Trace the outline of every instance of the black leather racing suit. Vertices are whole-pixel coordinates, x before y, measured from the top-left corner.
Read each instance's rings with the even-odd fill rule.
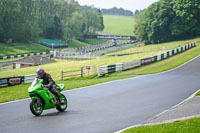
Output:
[[[56,85],[55,81],[51,78],[50,74],[49,74],[45,72],[45,73],[42,78],[43,79],[43,83],[51,92],[51,93],[55,94],[54,95],[59,97],[59,94],[57,92]]]

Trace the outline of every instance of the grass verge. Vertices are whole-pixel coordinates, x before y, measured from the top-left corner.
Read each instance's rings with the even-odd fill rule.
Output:
[[[64,83],[66,86],[65,90],[68,90],[81,87],[97,84],[115,80],[123,79],[133,77],[133,75],[151,74],[154,73],[162,72],[176,67],[182,64],[199,55],[200,53],[200,46],[198,46],[194,48],[182,53],[162,61],[148,65],[138,68],[126,71],[116,73],[110,74],[112,75],[107,75],[103,78],[98,78],[97,75],[95,75],[83,78],[75,78],[69,79],[62,81],[55,81],[59,84],[60,83]],[[0,103],[16,100],[25,98],[29,97],[27,91],[27,90],[30,85],[31,84],[22,84],[20,85],[2,88],[0,88]]]
[[[83,87],[93,85],[110,81],[122,79],[130,77],[128,76],[116,76],[118,77],[111,76],[113,77],[107,76],[103,78],[98,78],[97,75],[93,75],[83,78],[75,78],[69,79],[62,81],[56,81],[57,84],[62,83],[64,83],[66,87],[65,90],[71,90],[71,89]],[[11,101],[21,99],[28,98],[28,89],[31,84],[29,83],[25,84],[23,84],[9,87],[1,88],[0,89],[0,103],[8,102]]]
[[[13,75],[20,76],[27,75],[31,75],[35,73],[35,71],[38,67],[42,67],[43,68],[48,72],[50,73],[54,80],[60,80],[61,78],[61,72],[62,70],[66,71],[81,70],[81,67],[84,66],[96,66],[97,68],[100,66],[126,62],[144,58],[157,55],[162,53],[165,51],[157,51],[155,50],[159,47],[167,47],[165,48],[172,47],[177,47],[181,44],[186,44],[187,42],[187,40],[185,40],[180,42],[181,41],[170,42],[153,46],[148,45],[148,46],[139,47],[135,47],[129,48],[131,50],[125,49],[127,50],[119,50],[121,51],[117,54],[126,53],[134,53],[123,56],[112,56],[106,55],[98,57],[95,58],[97,59],[92,60],[74,61],[64,60],[60,60],[54,63],[44,64],[43,64],[39,66],[28,67],[20,69],[16,69],[5,71],[1,71],[0,74],[0,78],[8,77],[12,77]],[[191,41],[200,40],[199,36],[198,38],[191,39]],[[76,74],[74,73],[69,73],[72,74]],[[118,53],[114,53],[112,54],[116,54]]]
[[[151,64],[134,69],[117,73],[112,74],[113,76],[124,75],[141,75],[157,73],[169,70],[179,66],[190,60],[195,57],[199,55],[200,53],[200,46],[198,46],[194,48],[189,50],[182,53],[169,58],[162,61]]]
[[[163,124],[151,126],[137,127],[130,129],[127,130],[122,133],[199,133],[200,131],[200,118],[192,118],[194,119],[190,119],[182,121],[172,122],[174,123]]]
[[[200,96],[200,91],[199,91],[194,95],[199,96]]]

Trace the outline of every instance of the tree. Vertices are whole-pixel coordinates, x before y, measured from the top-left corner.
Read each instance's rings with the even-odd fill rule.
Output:
[[[66,39],[70,39],[70,40],[74,38],[74,39],[76,38],[80,39],[78,38],[82,37],[83,33],[81,31],[83,30],[81,30],[83,23],[83,17],[80,13],[76,12],[75,11],[72,15],[71,19],[70,19],[66,25],[65,29],[66,28],[65,36],[66,38],[64,39],[68,40]]]
[[[168,0],[162,0],[160,1],[155,3],[150,6],[145,12],[140,14],[139,17],[140,17],[138,22],[137,20],[137,24],[134,31],[138,37],[145,41],[145,43],[153,43],[164,42],[171,39],[171,32],[169,27],[171,23],[173,17],[173,13],[171,7],[171,6]]]
[[[96,10],[98,11],[98,14],[100,18],[100,25],[99,30],[103,31],[104,27],[103,15],[100,9]]]
[[[116,15],[120,15],[129,16],[133,16],[133,12],[128,10],[124,10],[123,8],[112,7],[114,8],[108,9],[102,9],[103,14]]]
[[[84,12],[81,11],[81,6],[74,0],[1,0],[0,3],[0,42],[5,42],[11,38],[15,42],[25,42],[32,41],[39,36],[51,39],[60,39],[69,40],[75,38],[79,38],[85,33],[91,30],[93,31],[98,30],[102,30],[104,26],[103,25],[103,18],[101,13],[96,10],[89,7],[85,7]],[[89,13],[90,15],[86,14]]]
[[[198,0],[159,0],[161,1],[155,3],[150,6],[143,12],[142,12],[135,16],[136,24],[134,31],[137,37],[144,41],[147,44],[155,43],[164,42],[176,39],[188,37],[197,36],[200,34],[200,20],[199,16],[200,8],[199,6],[200,4]]]
[[[103,18],[102,13],[99,12],[99,10],[93,9],[90,7],[83,7],[82,10],[83,15],[84,19],[84,23],[83,27],[85,27],[84,33],[87,34],[90,32],[93,32],[99,30],[103,30],[104,27],[103,22]]]
[[[172,35],[176,36],[180,38],[185,37],[190,37],[200,35],[200,5],[200,1],[198,0],[174,0],[176,1],[172,1],[173,7],[173,11],[175,12],[175,16],[171,25]]]

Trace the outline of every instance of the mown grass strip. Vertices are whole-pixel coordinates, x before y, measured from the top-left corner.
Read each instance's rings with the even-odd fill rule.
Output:
[[[193,118],[195,119],[191,119],[182,121],[172,122],[174,123],[163,124],[151,126],[137,127],[129,129],[123,132],[124,133],[199,133],[200,131],[200,118]]]

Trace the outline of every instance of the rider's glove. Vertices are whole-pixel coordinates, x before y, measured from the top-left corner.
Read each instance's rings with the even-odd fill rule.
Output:
[[[43,85],[43,88],[50,88],[46,85]]]

